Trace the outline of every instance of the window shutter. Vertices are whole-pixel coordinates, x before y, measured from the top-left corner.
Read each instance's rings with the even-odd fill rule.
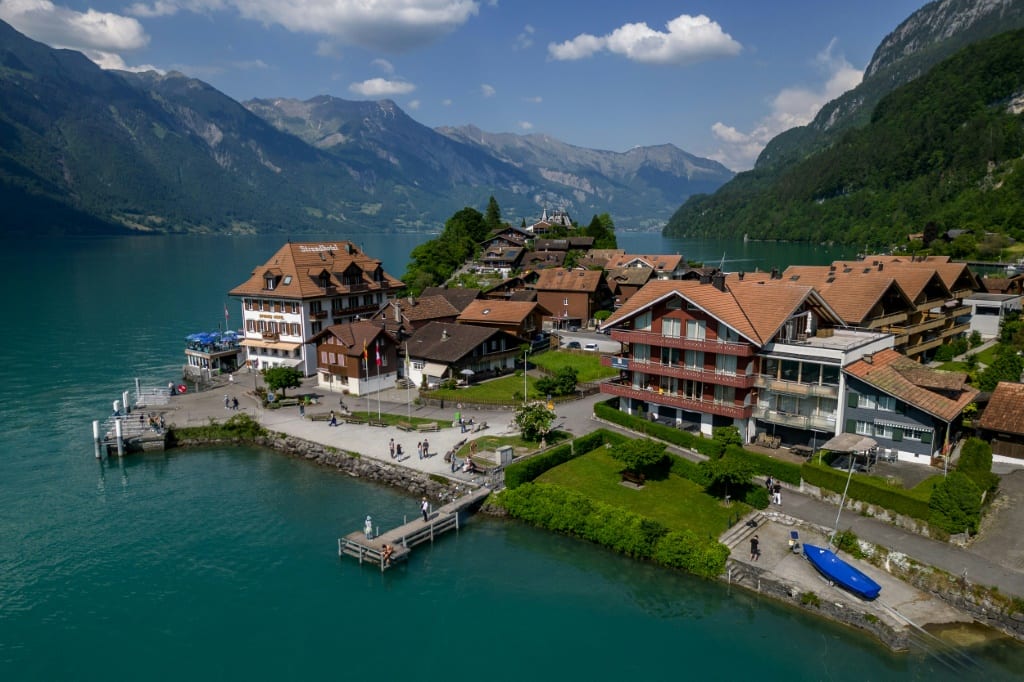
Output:
[[[924,431],[921,436],[921,442],[925,444],[931,444],[933,437],[933,431]]]
[[[847,403],[849,407],[857,407],[858,403],[858,395],[852,392],[848,392],[848,399]]]
[[[846,423],[846,427],[845,432],[850,433],[856,433],[856,419],[848,419]]]
[[[893,428],[893,435],[892,440],[895,442],[901,442],[903,439],[903,430],[899,428]]]

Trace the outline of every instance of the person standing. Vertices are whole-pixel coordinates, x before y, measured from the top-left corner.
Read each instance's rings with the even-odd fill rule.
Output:
[[[423,442],[419,441],[417,443],[417,447],[418,459],[422,460],[423,458],[423,452],[422,443]]]
[[[230,399],[228,394],[224,394],[224,407],[225,409],[229,409],[230,405]]]
[[[300,418],[304,418],[305,414],[305,408],[304,404],[300,402],[299,407],[299,414]]]
[[[780,484],[777,481],[773,486],[773,502],[780,506],[782,505],[781,498],[781,493],[782,489]]]
[[[424,458],[429,457],[429,448],[427,439],[425,438],[422,443],[422,453]]]
[[[756,533],[750,540],[750,561],[757,561],[759,557],[760,553],[759,546],[759,539]]]
[[[336,416],[333,410],[331,410],[330,415],[330,417],[329,426],[334,427],[338,426]]]
[[[421,501],[421,511],[424,521],[428,521],[429,503],[427,497],[424,496]]]
[[[393,460],[395,457],[396,452],[395,449],[395,442],[393,438],[389,440],[389,446],[390,456]]]

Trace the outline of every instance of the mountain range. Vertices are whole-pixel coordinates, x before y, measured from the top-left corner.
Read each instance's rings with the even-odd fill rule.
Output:
[[[0,216],[0,234],[164,232],[321,232],[333,229],[387,231],[437,231],[451,215],[467,205],[483,210],[490,196],[497,197],[507,221],[535,220],[544,208],[565,210],[585,224],[594,214],[607,213],[622,227],[659,227],[689,194],[712,191],[734,175],[726,167],[667,145],[617,152],[582,149],[539,135],[492,135],[471,127],[433,130],[413,120],[392,101],[355,102],[324,96],[308,100],[262,99],[239,103],[202,81],[177,73],[104,71],[78,52],[50,49],[0,22],[0,199],[7,208]]]
[[[1010,216],[1021,213],[998,180],[1013,170],[1014,133],[1005,138],[989,126],[1009,132],[1020,127],[1020,113],[998,104],[1015,100],[1020,63],[998,63],[1004,53],[989,65],[1005,77],[996,84],[968,60],[991,58],[985,49],[964,60],[963,50],[1024,26],[1024,0],[942,0],[927,4],[903,22],[877,47],[860,85],[822,107],[811,124],[787,130],[769,142],[752,170],[739,174],[711,195],[694,195],[671,217],[663,233],[675,236],[747,236],[753,238],[851,242],[876,246],[905,240],[907,233],[919,232],[926,222],[940,222],[946,229],[1005,230]],[[990,131],[995,145],[978,138],[979,130]],[[927,98],[932,110],[916,106],[922,97]],[[982,154],[969,155],[961,152],[972,145]],[[979,110],[996,115],[999,121],[986,120]],[[944,64],[946,69],[933,78],[932,72]],[[968,99],[973,107],[961,106]]]

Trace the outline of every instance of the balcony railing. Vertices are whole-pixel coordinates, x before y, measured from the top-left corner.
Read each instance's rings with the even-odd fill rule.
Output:
[[[926,312],[932,309],[942,307],[945,303],[947,299],[942,299],[940,300],[935,300],[927,301],[917,306],[917,310],[920,312]]]
[[[958,324],[941,331],[941,338],[945,339],[958,334],[968,332],[970,328],[970,322]]]
[[[643,372],[649,375],[671,377],[680,379],[701,381],[706,383],[741,388],[749,388],[754,385],[755,379],[753,375],[721,373],[713,370],[709,370],[690,368],[680,365],[669,365],[658,362],[646,362],[629,359],[628,364],[629,370]],[[601,356],[601,366],[614,367],[612,356]]]
[[[943,337],[939,337],[929,340],[920,342],[912,345],[908,345],[904,350],[904,353],[909,356],[918,354],[937,347],[943,344]]]
[[[756,375],[754,385],[760,388],[770,390],[776,393],[781,393],[790,395],[826,397],[838,398],[838,385],[820,384],[815,384],[779,379],[764,375]]]
[[[263,340],[270,341],[278,341],[281,335],[277,332],[264,331],[261,334]]]
[[[867,328],[871,329],[875,329],[907,321],[908,317],[908,313],[904,312],[901,312],[871,319],[867,321]]]
[[[790,413],[759,407],[755,407],[752,412],[753,416],[757,419],[771,423],[803,429],[816,429],[831,432],[835,431],[836,423],[835,419],[820,415],[806,415],[794,413]]]
[[[750,344],[740,343],[728,343],[711,340],[691,339],[684,337],[670,337],[651,332],[612,329],[612,338],[620,342],[648,344],[654,347],[667,347],[721,354],[733,355],[741,357],[751,357],[756,353],[756,348]]]
[[[320,310],[318,311],[311,312],[311,318],[320,320],[321,319],[325,319],[327,316],[327,310]]]
[[[662,393],[658,391],[634,388],[631,384],[626,384],[619,382],[605,382],[600,385],[602,393],[641,400],[650,403],[683,409],[688,411],[711,414],[741,419],[749,418],[753,407],[720,402],[687,398],[676,394]]]

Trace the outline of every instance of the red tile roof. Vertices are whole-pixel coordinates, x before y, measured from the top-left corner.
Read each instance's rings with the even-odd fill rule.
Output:
[[[945,372],[924,366],[891,349],[885,349],[848,365],[843,371],[888,394],[947,422],[952,422],[973,399],[980,393],[966,383],[966,374],[961,372]],[[930,389],[916,382],[922,382],[935,389]]]
[[[386,281],[388,290],[393,290],[404,286],[402,282],[381,270],[381,261],[364,254],[352,241],[335,242],[290,242],[281,247],[267,262],[253,270],[249,278],[228,293],[233,296],[262,296],[270,298],[303,300],[328,296],[321,284],[321,274],[327,274],[329,286],[335,287],[334,293],[346,293],[351,289],[344,281],[343,276],[358,277],[359,291],[374,291],[382,288],[381,282],[373,280],[375,272]],[[280,278],[272,289],[265,288],[267,274]]]
[[[506,301],[497,300],[475,300],[458,316],[457,321],[461,323],[479,323],[520,325],[536,308],[538,304],[534,302]]]
[[[604,276],[603,271],[591,270],[568,270],[564,268],[550,268],[538,272],[539,276],[534,288],[539,291],[571,291],[595,293],[598,289]]]
[[[999,382],[992,394],[990,400],[979,421],[981,428],[988,430],[1012,434],[1024,435],[1024,384],[1011,382]]]

